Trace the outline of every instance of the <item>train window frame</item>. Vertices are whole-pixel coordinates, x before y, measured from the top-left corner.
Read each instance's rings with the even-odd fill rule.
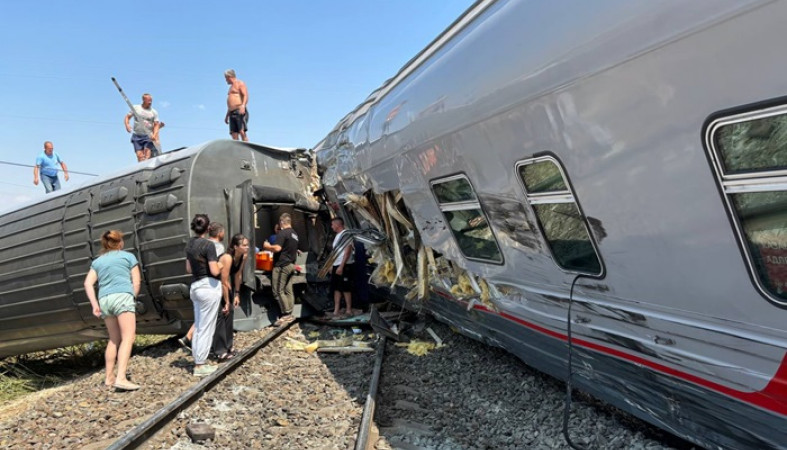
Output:
[[[487,214],[480,202],[476,189],[470,181],[469,177],[463,174],[457,174],[433,180],[430,181],[430,189],[435,200],[439,208],[455,242],[462,255],[469,260],[490,264],[503,265],[505,261],[503,253],[494,230]],[[497,258],[493,259],[475,255],[469,255],[465,250],[461,244],[457,233],[461,233],[461,230],[455,230],[451,225],[451,218],[445,213],[450,213],[458,211],[473,211],[475,210],[479,211],[491,233],[491,241],[495,246]],[[457,181],[458,180],[465,180],[473,194],[473,200],[468,200],[453,202],[441,202],[434,187],[443,184]]]
[[[587,218],[577,200],[566,172],[559,160],[551,155],[533,157],[519,161],[515,165],[516,176],[525,195],[526,200],[534,214],[541,234],[553,260],[560,269],[568,273],[583,274],[599,277],[603,276],[605,272],[605,267],[597,244],[589,226]],[[561,204],[572,204],[593,251],[598,267],[597,271],[576,267],[568,266],[564,264],[562,255],[558,256],[555,250],[553,242],[546,231],[539,209],[540,205],[558,205]],[[566,189],[553,190],[531,193],[528,189],[523,173],[523,167],[549,162],[557,168]]]
[[[770,168],[766,167],[742,170],[730,170],[725,163],[725,151],[718,135],[725,127],[782,116],[787,117],[787,104],[781,104],[776,106],[768,107],[717,116],[706,125],[704,135],[704,143],[712,170],[721,194],[726,211],[733,226],[735,237],[756,290],[770,302],[783,307],[787,306],[787,280],[780,284],[777,278],[777,267],[770,268],[766,261],[770,259],[782,260],[787,258],[787,239],[784,246],[760,245],[751,238],[755,232],[768,230],[750,230],[749,211],[743,203],[747,197],[772,194],[772,198],[780,194],[787,195],[787,167],[783,166]],[[756,246],[758,258],[753,254]],[[784,255],[780,256],[777,251],[783,251]]]

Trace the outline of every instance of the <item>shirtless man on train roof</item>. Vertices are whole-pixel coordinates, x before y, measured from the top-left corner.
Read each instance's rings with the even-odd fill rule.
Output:
[[[227,69],[224,73],[226,83],[230,85],[227,100],[227,112],[225,118],[225,123],[229,124],[230,132],[233,140],[238,140],[239,136],[244,141],[248,141],[247,133],[248,113],[247,107],[248,99],[248,93],[246,85],[242,80],[237,79],[234,69]]]

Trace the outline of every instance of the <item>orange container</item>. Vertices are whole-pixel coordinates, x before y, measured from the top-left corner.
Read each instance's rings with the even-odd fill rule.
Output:
[[[256,253],[255,260],[255,266],[257,270],[272,271],[273,267],[273,260],[271,254],[262,250],[261,252]]]

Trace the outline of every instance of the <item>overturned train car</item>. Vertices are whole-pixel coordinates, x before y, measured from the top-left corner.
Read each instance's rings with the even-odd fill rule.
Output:
[[[388,246],[375,251],[372,282],[412,308],[425,308],[468,335],[509,350],[531,366],[562,379],[634,415],[707,448],[787,448],[787,130],[787,61],[782,57],[787,3],[765,1],[623,2],[536,2],[500,0],[480,1],[343,120],[316,148],[327,196],[355,226],[371,226],[389,234]]]
[[[43,200],[0,214],[0,357],[84,342],[107,336],[103,321],[94,317],[82,283],[92,260],[99,255],[101,234],[108,229],[121,229],[125,234],[125,249],[137,255],[142,273],[142,286],[137,302],[138,333],[171,333],[185,331],[193,320],[193,309],[188,292],[190,277],[185,271],[185,245],[190,237],[189,225],[194,213],[205,213],[225,225],[227,242],[234,233],[242,232],[251,239],[251,251],[273,232],[273,226],[281,213],[288,212],[293,216],[293,226],[302,237],[303,264],[313,264],[324,243],[326,226],[319,219],[319,204],[313,200],[314,172],[309,155],[301,151],[286,151],[233,141],[223,140],[171,152],[76,188],[47,195]],[[247,264],[244,279],[243,301],[235,316],[235,329],[251,329],[267,324],[269,300],[260,296],[270,284],[263,272],[255,272],[253,264]]]

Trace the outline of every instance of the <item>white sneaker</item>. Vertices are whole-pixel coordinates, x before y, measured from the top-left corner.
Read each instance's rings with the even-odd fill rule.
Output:
[[[197,377],[201,377],[209,375],[216,371],[219,367],[215,365],[211,365],[205,364],[194,368],[193,375]]]

